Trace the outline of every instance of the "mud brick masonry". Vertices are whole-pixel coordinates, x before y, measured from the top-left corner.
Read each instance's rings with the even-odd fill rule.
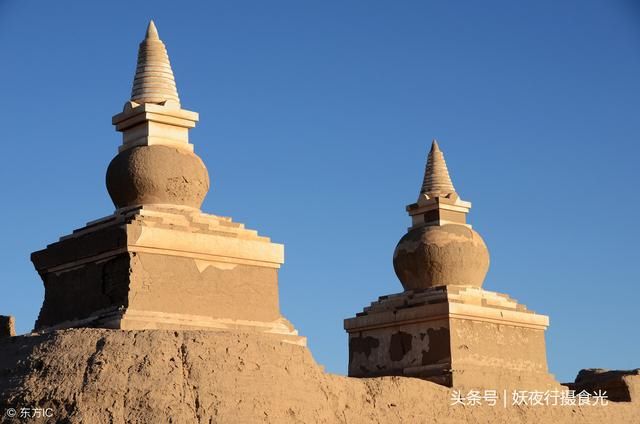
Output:
[[[263,333],[289,343],[305,345],[307,340],[279,313],[278,270],[284,261],[284,247],[228,218],[203,213],[200,208],[211,186],[207,169],[189,141],[189,131],[198,121],[198,113],[183,109],[165,45],[152,21],[138,50],[138,59],[130,98],[112,121],[123,140],[106,173],[106,186],[116,209],[111,215],[95,220],[32,255],[32,260],[45,285],[45,299],[34,329],[40,332],[72,327],[95,327],[119,329],[175,329],[238,330]],[[542,388],[558,385],[547,369],[544,333],[549,323],[548,317],[533,312],[506,295],[481,288],[489,266],[489,252],[480,235],[466,221],[472,204],[460,198],[452,183],[442,151],[434,140],[428,156],[424,179],[417,201],[406,208],[413,223],[396,247],[392,264],[405,291],[383,296],[343,324],[349,335],[349,376],[360,377],[402,375],[422,378],[449,386],[487,387]]]
[[[405,290],[401,293],[382,296],[355,316],[345,320],[344,326],[349,336],[349,375],[360,377],[402,375],[422,378],[449,386],[479,388],[512,387],[516,389],[552,387],[557,385],[547,367],[544,332],[549,323],[548,316],[536,314],[506,295],[484,290],[482,285],[489,266],[489,252],[482,238],[465,220],[472,203],[462,200],[455,191],[439,144],[434,140],[428,156],[424,179],[417,202],[406,207],[413,224],[397,245],[393,259],[394,269]]]
[[[116,209],[113,214],[91,222],[30,256],[45,285],[45,299],[35,326],[38,331],[75,327],[100,327],[122,329],[200,329],[215,330],[238,329],[269,334],[288,342],[305,345],[306,341],[280,313],[278,290],[278,269],[284,261],[284,247],[228,218],[204,213],[199,210],[210,186],[207,169],[189,141],[189,131],[198,121],[198,113],[182,109],[167,51],[152,21],[139,48],[137,66],[130,100],[125,103],[124,110],[113,117],[113,124],[123,136],[122,144],[107,169],[106,186]]]

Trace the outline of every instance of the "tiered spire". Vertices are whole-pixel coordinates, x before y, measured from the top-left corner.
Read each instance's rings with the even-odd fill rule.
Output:
[[[455,192],[455,189],[451,180],[444,157],[443,153],[440,149],[436,140],[433,140],[426,166],[424,178],[420,194],[425,194],[430,197],[439,196],[443,196]]]
[[[159,38],[157,30],[153,21],[150,21],[147,30],[145,38],[139,46],[137,67],[131,95],[131,100],[139,104],[146,103],[151,103],[160,104],[167,101],[176,102],[179,106],[180,102],[171,66],[165,45]]]

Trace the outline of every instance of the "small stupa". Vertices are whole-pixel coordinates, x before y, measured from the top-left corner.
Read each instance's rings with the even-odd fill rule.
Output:
[[[550,387],[557,384],[547,368],[544,333],[549,323],[549,317],[535,313],[504,294],[483,290],[482,285],[489,267],[489,252],[482,238],[467,222],[466,217],[472,204],[460,198],[453,185],[442,151],[434,139],[428,155],[424,178],[417,202],[406,207],[413,224],[399,242],[393,256],[394,269],[404,289],[401,293],[382,296],[354,317],[345,320],[344,326],[349,336],[349,376],[361,377],[400,375],[422,378],[449,386],[494,389],[508,387],[517,389]]]
[[[98,327],[120,329],[188,329],[256,331],[272,335],[284,341],[303,345],[307,342],[279,312],[278,270],[284,261],[284,247],[228,218],[202,213],[200,208],[210,186],[208,171],[189,141],[189,130],[197,125],[198,113],[182,109],[168,53],[152,20],[139,47],[137,65],[130,99],[112,121],[117,131],[122,132],[122,143],[107,169],[106,186],[116,209],[113,214],[91,222],[40,251],[34,252],[31,258],[45,285],[45,299],[35,326],[36,331],[75,327]]]

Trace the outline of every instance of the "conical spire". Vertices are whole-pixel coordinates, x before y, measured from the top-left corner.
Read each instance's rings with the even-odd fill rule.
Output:
[[[158,104],[169,101],[180,103],[174,77],[165,45],[160,39],[154,22],[150,20],[146,33],[145,39],[141,42],[139,46],[137,67],[131,95],[131,100],[137,103],[154,103]]]
[[[443,196],[455,192],[446,164],[443,153],[440,149],[436,140],[433,140],[430,152],[429,153],[423,182],[420,194],[426,194],[431,197],[436,196]]]
[[[146,33],[146,39],[155,39],[159,40],[159,36],[157,30],[157,29],[153,20],[150,20]]]

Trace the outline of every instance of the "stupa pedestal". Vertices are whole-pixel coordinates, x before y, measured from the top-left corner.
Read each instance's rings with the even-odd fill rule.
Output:
[[[303,345],[307,342],[279,312],[278,269],[284,261],[284,247],[228,218],[202,213],[200,207],[209,189],[210,181],[205,165],[195,152],[187,137],[199,118],[197,113],[182,109],[165,46],[152,21],[140,46],[131,98],[112,122],[123,135],[123,142],[107,170],[106,186],[117,210],[111,215],[92,222],[32,255],[32,261],[44,282],[45,299],[34,329],[41,331],[72,327],[97,327],[121,329],[191,329],[255,331],[272,335],[283,341]]]
[[[126,329],[244,329],[276,334],[284,340],[304,344],[304,338],[279,314],[278,269],[284,261],[284,245],[274,243],[228,218],[193,211],[143,206],[123,211],[90,223],[43,250],[32,254],[32,260],[45,283],[45,300],[36,324],[36,330],[57,328],[89,326]]]
[[[472,287],[454,286],[440,286],[421,290],[413,290],[381,297],[353,318],[345,320],[345,328],[349,335],[349,375],[356,377],[395,375],[423,378],[447,386],[494,389],[504,387],[523,388],[539,388],[556,384],[547,369],[544,334],[549,322],[548,317],[532,312],[506,295]]]
[[[343,322],[349,337],[349,376],[360,377],[395,375],[417,377],[448,386],[469,388],[534,390],[559,386],[547,369],[544,333],[549,324],[548,316],[536,314],[506,295],[481,289],[489,264],[489,253],[481,237],[465,222],[471,203],[461,200],[453,187],[442,153],[434,140],[428,159],[422,189],[417,202],[406,207],[412,219],[412,226],[399,242],[394,255],[394,269],[405,290],[401,293],[383,296],[355,316]]]

